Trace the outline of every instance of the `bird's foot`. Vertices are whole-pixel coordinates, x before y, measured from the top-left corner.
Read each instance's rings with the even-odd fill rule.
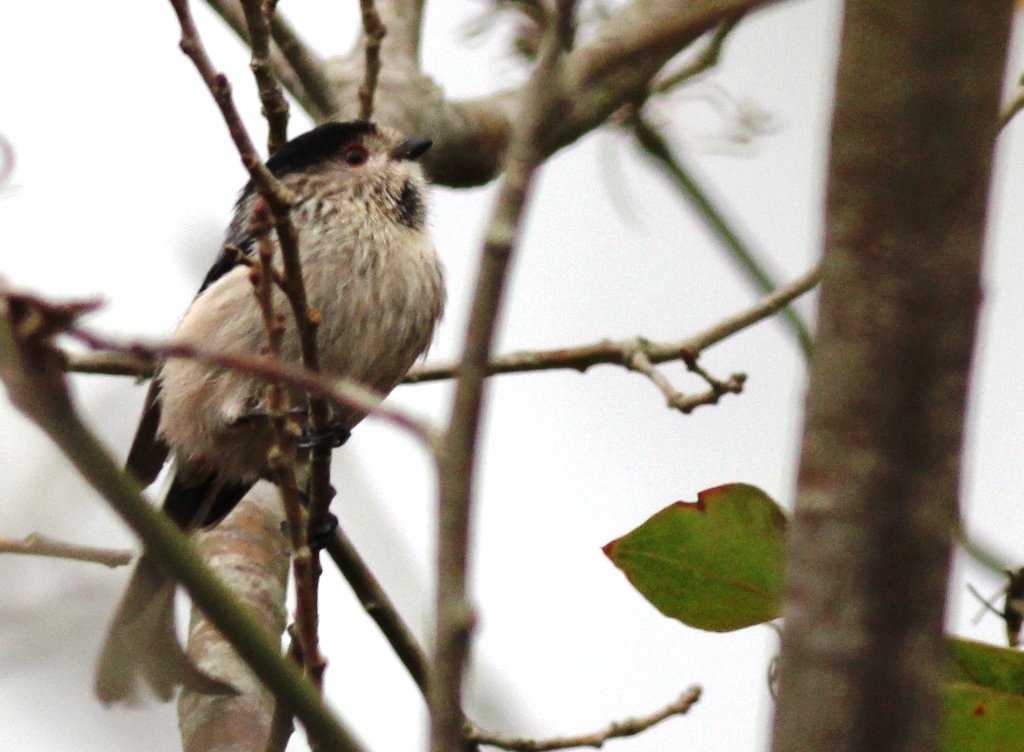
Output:
[[[332,513],[328,512],[324,520],[316,529],[312,529],[308,531],[308,544],[313,551],[320,551],[326,548],[334,536],[339,524],[338,518]]]
[[[335,448],[342,446],[350,437],[350,431],[341,420],[331,420],[321,432],[308,425],[296,441],[296,447],[300,449],[311,449],[325,445]]]

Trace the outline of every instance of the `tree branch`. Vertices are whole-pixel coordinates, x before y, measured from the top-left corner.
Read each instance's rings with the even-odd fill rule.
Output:
[[[288,581],[288,558],[281,553],[287,548],[279,490],[269,483],[261,482],[254,487],[218,525],[195,532],[194,539],[203,559],[211,569],[236,595],[268,631],[280,640],[286,621],[285,597]],[[206,752],[228,749],[260,750],[272,735],[274,706],[285,704],[273,696],[267,686],[260,682],[200,609],[193,607],[187,647],[188,658],[206,674],[227,682],[238,691],[237,695],[210,695],[185,686],[178,698],[178,713],[183,752]]]
[[[131,561],[134,555],[129,551],[100,548],[59,541],[38,533],[33,533],[22,539],[0,538],[0,553],[31,555],[102,564],[111,568],[128,565]]]
[[[365,611],[377,625],[408,672],[426,698],[428,689],[429,662],[424,651],[377,579],[340,526],[326,546],[328,553],[352,589]]]
[[[271,35],[278,49],[270,52],[272,67],[275,75],[314,120],[321,122],[330,118],[336,107],[330,83],[325,73],[323,60],[300,38],[288,21],[276,12],[270,20]],[[241,12],[238,0],[204,0],[247,45],[249,40],[244,16]]]
[[[151,360],[171,358],[182,358],[258,376],[272,383],[284,384],[319,396],[327,400],[351,407],[401,428],[420,440],[435,454],[441,442],[438,432],[425,423],[397,408],[387,405],[379,394],[357,382],[348,379],[327,377],[322,374],[308,371],[301,366],[267,357],[242,354],[227,354],[210,350],[197,345],[178,343],[147,343],[139,341],[120,343],[76,327],[66,333],[93,348],[123,353],[134,359],[144,358]]]
[[[519,232],[519,228],[535,172],[545,157],[538,147],[543,133],[565,108],[560,93],[562,47],[556,33],[549,34],[539,63],[527,87],[528,94],[513,133],[505,173],[484,244],[455,393],[452,417],[439,460],[439,518],[435,650],[430,686],[431,752],[456,752],[462,744],[462,678],[468,656],[472,615],[466,596],[466,586],[471,497],[479,424],[487,369],[507,277]]]
[[[768,4],[772,0],[697,0],[683,4],[673,0],[634,0],[614,11],[593,39],[569,52],[558,94],[566,104],[561,116],[548,124],[538,145],[546,157],[603,124],[609,116],[625,105],[643,99],[653,77],[675,55],[700,36],[745,11]],[[380,49],[384,65],[379,86],[386,95],[378,98],[375,118],[408,133],[428,134],[436,144],[425,157],[425,166],[433,182],[453,187],[477,186],[493,180],[501,172],[513,127],[522,106],[523,88],[510,89],[472,100],[448,101],[441,87],[418,69],[423,0],[377,0],[377,9],[389,32]],[[324,67],[332,100],[331,117],[355,117],[359,111],[354,104],[367,69],[357,52],[329,60]],[[317,120],[325,119],[323,105],[309,113]],[[218,8],[228,0],[207,0]]]
[[[360,119],[367,121],[372,120],[374,98],[381,67],[381,46],[387,32],[386,28],[377,11],[374,0],[360,0],[360,5],[364,34],[364,79],[358,93],[360,108]]]
[[[296,470],[297,464],[296,437],[299,431],[290,414],[291,403],[288,392],[279,384],[269,382],[266,387],[266,406],[275,441],[267,456],[268,467],[281,493],[292,551],[292,563],[296,594],[296,632],[306,674],[321,690],[326,663],[319,649],[318,626],[317,573],[314,566],[315,557],[310,548],[304,511],[305,497],[300,489]],[[274,247],[269,236],[270,224],[265,205],[258,205],[253,213],[251,232],[257,240],[257,265],[250,270],[250,277],[263,319],[268,341],[268,354],[279,361],[285,332],[284,316],[275,310],[274,293],[279,285],[273,261]]]
[[[287,128],[289,116],[288,105],[272,69],[270,49],[270,23],[265,11],[266,6],[262,0],[241,0],[252,56],[250,65],[257,85],[258,92],[262,105],[262,112],[268,123],[268,151],[272,154],[287,141]],[[272,13],[272,9],[267,7],[267,12]]]
[[[545,740],[535,740],[511,737],[483,731],[473,726],[467,734],[468,739],[482,744],[516,752],[546,752],[576,747],[586,747],[601,748],[609,739],[622,738],[637,735],[665,720],[674,716],[686,714],[699,699],[701,694],[701,687],[694,686],[682,694],[680,698],[666,707],[648,716],[628,719],[611,724],[603,730],[589,734],[570,737],[561,737]]]
[[[701,333],[676,342],[658,343],[640,337],[617,341],[604,340],[588,345],[543,351],[526,351],[507,354],[492,359],[487,366],[489,375],[530,372],[559,369],[569,369],[583,372],[597,364],[625,365],[632,353],[640,351],[654,364],[679,360],[684,355],[698,357],[704,350],[745,329],[773,315],[794,300],[814,288],[820,280],[821,271],[816,267],[791,283],[767,296],[750,308],[717,324]],[[447,379],[459,375],[459,365],[454,362],[435,362],[416,367],[405,377],[407,384]]]
[[[651,342],[642,336],[618,341],[603,340],[593,344],[542,351],[522,351],[495,357],[487,363],[488,376],[504,374],[566,369],[583,372],[600,363],[629,367],[639,353],[651,365],[682,360],[692,372],[688,359],[697,359],[703,351],[717,343],[775,314],[797,298],[814,288],[820,279],[820,269],[816,268],[763,299],[750,308],[694,336],[674,342]],[[125,346],[131,354],[113,356],[109,353],[94,355],[65,353],[66,369],[75,372],[141,376],[152,375],[152,361],[134,354],[138,350]],[[717,382],[704,375],[713,390],[701,395],[685,397],[670,387],[669,393],[660,387],[675,408],[688,412],[700,405],[713,403],[722,393],[739,391],[742,386],[741,374],[735,374],[725,382]],[[449,379],[458,376],[460,364],[451,361],[430,363],[414,367],[404,379],[404,383],[416,383]],[[433,441],[432,435],[424,434],[429,439]]]

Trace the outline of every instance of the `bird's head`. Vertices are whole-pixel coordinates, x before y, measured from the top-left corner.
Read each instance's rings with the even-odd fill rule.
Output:
[[[418,160],[433,144],[426,138],[408,137],[393,128],[364,121],[326,123],[294,138],[278,149],[267,161],[267,167],[275,176],[294,186],[307,176],[328,179],[333,186],[349,194],[349,198],[378,204],[398,222],[412,229],[421,229],[425,221],[426,180]],[[250,182],[242,193],[242,202],[255,190]]]

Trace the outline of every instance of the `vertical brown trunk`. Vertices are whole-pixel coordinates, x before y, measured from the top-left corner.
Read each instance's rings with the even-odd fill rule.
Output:
[[[937,749],[943,664],[942,625],[952,536],[955,530],[966,395],[980,294],[981,251],[1000,90],[1012,4],[1009,0],[933,1],[850,0],[846,7],[831,146],[822,291],[803,442],[796,515],[792,529],[780,683],[773,748],[777,752],[920,752]]]

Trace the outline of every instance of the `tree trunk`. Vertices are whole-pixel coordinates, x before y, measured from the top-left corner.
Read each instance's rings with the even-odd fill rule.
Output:
[[[932,0],[851,0],[846,7],[830,156],[823,282],[803,441],[796,514],[792,527],[779,693],[773,749],[777,752],[881,752],[937,749],[941,718],[942,628],[951,546],[957,523],[957,503],[967,387],[980,295],[981,245],[1012,3],[1008,0],[937,3]]]

